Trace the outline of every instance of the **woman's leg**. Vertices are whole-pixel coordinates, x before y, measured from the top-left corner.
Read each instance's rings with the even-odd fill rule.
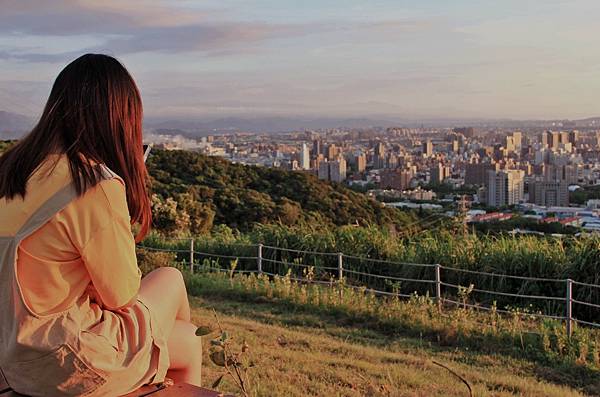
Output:
[[[169,374],[175,380],[200,385],[200,370],[202,354],[200,338],[195,336],[196,327],[190,321],[190,309],[185,284],[181,272],[174,268],[160,268],[155,270],[142,279],[139,295],[155,316],[162,330],[167,333],[168,339],[169,356],[171,364]]]
[[[142,279],[139,294],[145,303],[151,306],[153,313],[159,322],[162,329],[166,332],[170,332],[176,319],[190,322],[190,309],[185,284],[181,272],[175,268],[165,267],[154,270]]]
[[[177,320],[176,321],[168,341],[169,356],[171,361],[168,376],[176,382],[183,382],[192,384],[201,387],[202,344],[201,346],[201,338],[195,335],[197,327],[188,322]]]

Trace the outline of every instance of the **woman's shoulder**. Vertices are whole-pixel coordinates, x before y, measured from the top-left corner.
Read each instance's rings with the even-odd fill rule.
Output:
[[[89,188],[69,205],[74,213],[83,214],[100,217],[117,217],[129,219],[125,184],[122,178],[103,164],[91,162],[91,166],[96,167],[100,181],[95,185]],[[31,182],[36,184],[36,189],[40,184],[47,185],[67,185],[72,182],[72,176],[70,170],[68,158],[65,154],[52,154],[45,159],[35,172]]]
[[[118,177],[104,179],[86,191],[77,203],[80,207],[94,208],[101,212],[106,212],[106,216],[116,217],[129,219],[129,213],[127,205],[126,189],[122,179]]]

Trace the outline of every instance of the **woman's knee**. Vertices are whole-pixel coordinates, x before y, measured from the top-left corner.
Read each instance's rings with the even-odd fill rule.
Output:
[[[163,267],[153,271],[143,279],[139,295],[152,305],[160,318],[163,318],[167,326],[175,319],[189,321],[191,317],[187,291],[182,273],[178,269],[169,267]]]
[[[165,283],[167,285],[171,288],[175,287],[178,288],[183,288],[185,291],[185,281],[183,275],[179,269],[172,267],[161,267],[156,269],[149,273],[147,277],[151,277],[152,278],[157,277],[161,279],[161,283]]]
[[[159,275],[162,277],[166,277],[179,280],[179,281],[183,281],[183,276],[180,270],[174,267],[160,267],[150,272],[148,276],[153,275]]]

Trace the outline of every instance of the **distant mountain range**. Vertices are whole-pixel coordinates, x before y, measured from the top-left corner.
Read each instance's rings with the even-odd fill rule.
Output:
[[[398,118],[390,116],[383,116],[379,117],[341,118],[263,117],[251,117],[247,118],[235,117],[207,120],[174,119],[176,120],[148,118],[145,121],[145,126],[154,129],[160,133],[183,134],[189,136],[201,136],[205,135],[232,132],[278,132],[310,130],[324,128],[337,128],[404,127],[445,127],[468,126],[483,128],[523,128],[532,127],[547,128],[600,127],[600,117],[589,118],[578,120],[523,120],[501,119],[452,119],[448,118],[432,119],[418,119]]]
[[[587,127],[600,128],[600,116],[577,120],[521,120],[499,119],[494,120],[478,119],[452,119],[446,118],[422,120],[384,116],[345,118],[321,117],[317,118],[299,117],[233,117],[214,119],[174,119],[150,117],[145,118],[144,126],[160,133],[175,134],[181,134],[193,137],[213,134],[237,132],[278,132],[310,130],[324,128],[360,128],[402,126],[407,127],[417,127],[421,126],[436,127],[469,126],[487,128],[501,127],[506,128],[516,128],[533,127],[550,128],[563,126],[567,128],[583,128]],[[34,121],[31,117],[24,115],[0,110],[0,139],[10,139],[19,138],[33,127]]]
[[[32,128],[33,124],[33,120],[26,116],[20,114],[3,111],[0,110],[0,139],[11,139],[20,138],[25,133]]]
[[[243,132],[276,132],[298,130],[326,128],[335,128],[339,127],[352,128],[384,127],[398,124],[395,121],[367,118],[311,118],[289,117],[252,117],[248,118],[234,117],[229,117],[213,120],[161,120],[149,118],[145,122],[145,126],[159,130],[169,129],[174,130],[180,130],[199,133],[222,133],[238,131]]]

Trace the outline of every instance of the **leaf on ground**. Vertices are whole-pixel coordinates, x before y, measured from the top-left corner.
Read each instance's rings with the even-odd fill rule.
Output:
[[[214,331],[210,328],[206,326],[201,326],[199,327],[198,327],[195,333],[196,336],[204,336],[208,335]]]
[[[224,373],[223,375],[219,376],[213,383],[211,387],[214,389],[217,388],[220,384],[225,375]]]

